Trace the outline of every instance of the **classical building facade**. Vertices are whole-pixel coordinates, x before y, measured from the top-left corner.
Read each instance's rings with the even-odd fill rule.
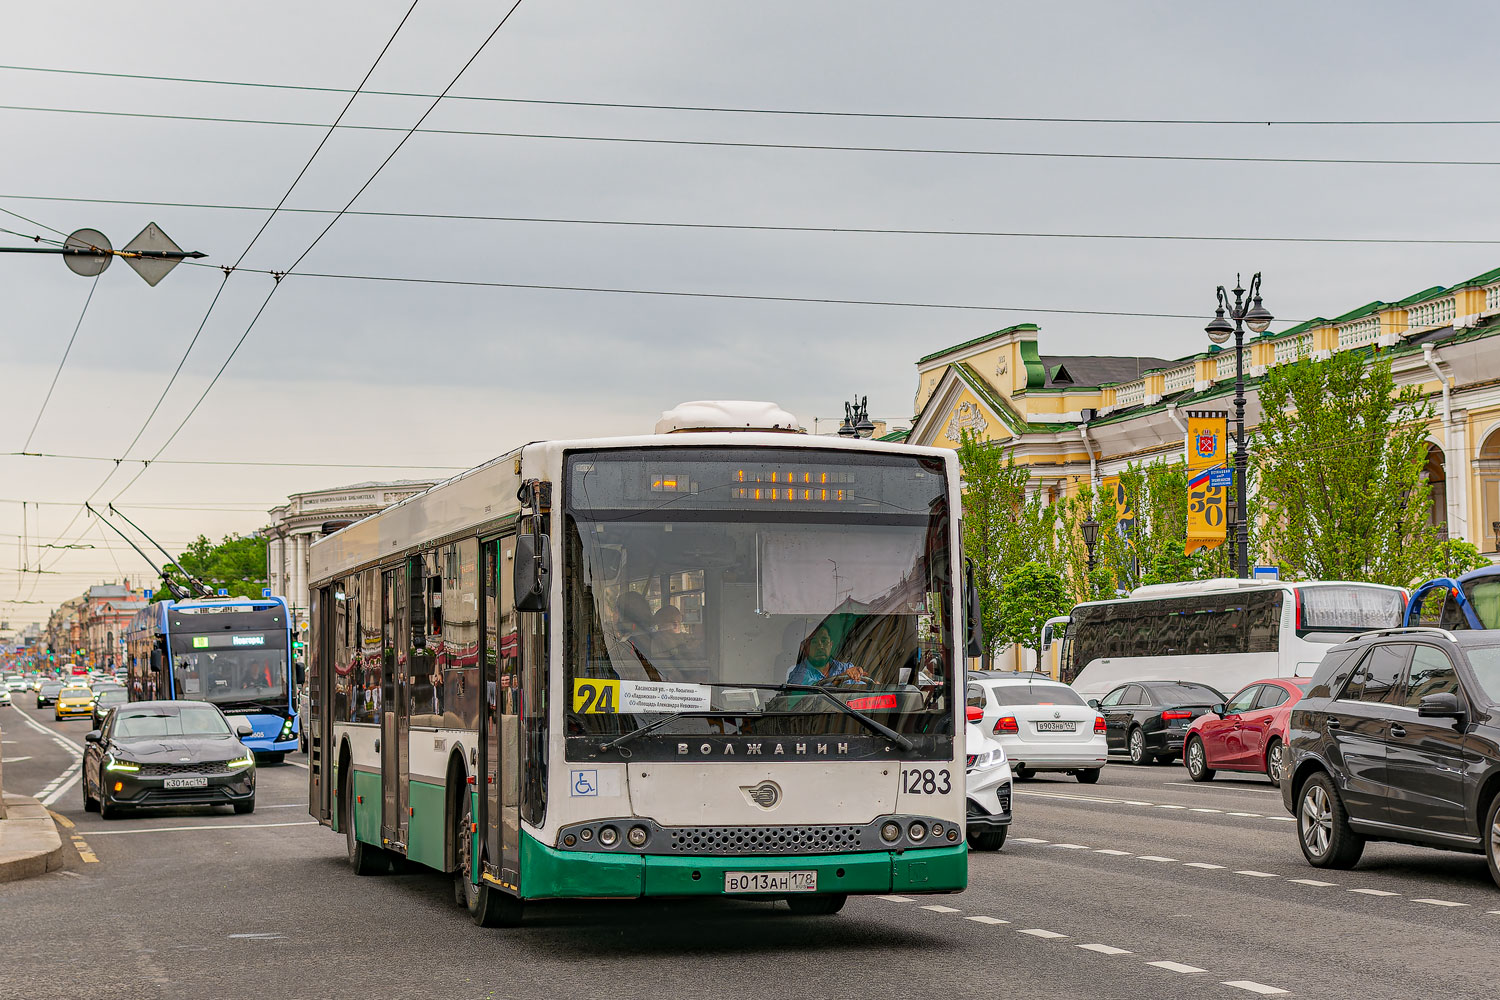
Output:
[[[1030,465],[1037,487],[1056,497],[1136,463],[1183,455],[1187,409],[1233,410],[1234,350],[1214,348],[1187,358],[1068,356],[1041,354],[1038,326],[1024,322],[919,358],[914,422],[910,433],[886,438],[955,449],[965,429],[1013,448],[1018,462]],[[1490,554],[1500,550],[1500,322],[1500,268],[1450,286],[1433,287],[1394,301],[1375,301],[1328,319],[1318,318],[1281,331],[1246,337],[1247,427],[1253,429],[1261,417],[1256,380],[1272,366],[1307,356],[1319,358],[1344,350],[1369,350],[1391,359],[1397,384],[1417,384],[1434,405],[1428,433],[1428,478],[1433,488],[1433,520]]]
[[[267,538],[268,584],[273,594],[285,596],[294,611],[305,620],[308,604],[308,547],[312,540],[426,490],[436,483],[430,481],[401,480],[392,482],[367,482],[344,487],[290,495],[287,503],[271,510],[272,523],[259,533]]]

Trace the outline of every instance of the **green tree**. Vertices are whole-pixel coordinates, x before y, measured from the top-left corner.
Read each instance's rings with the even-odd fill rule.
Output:
[[[1036,649],[1042,625],[1049,618],[1065,614],[1073,604],[1062,576],[1055,570],[1036,561],[1028,561],[1009,574],[1001,590],[996,634],[989,638],[1005,644],[1013,644]]]
[[[266,587],[266,560],[267,538],[227,535],[216,545],[200,534],[176,559],[178,570],[167,568],[165,575],[186,589],[194,590],[188,578],[199,580],[214,592],[226,588],[232,597],[260,597],[262,589]],[[171,596],[163,586],[153,596],[153,600],[162,600]]]
[[[1271,368],[1261,385],[1260,400],[1264,412],[1253,459],[1259,487],[1251,510],[1264,534],[1264,544],[1288,579],[1352,580],[1409,587],[1441,562],[1436,528],[1428,523],[1431,490],[1421,474],[1426,454],[1426,421],[1431,411],[1418,385],[1396,388],[1388,359],[1371,360],[1364,351],[1343,351],[1323,361],[1305,359]]]

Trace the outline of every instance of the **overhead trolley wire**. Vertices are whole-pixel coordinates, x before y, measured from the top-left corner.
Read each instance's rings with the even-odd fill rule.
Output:
[[[192,418],[247,339],[285,277],[294,272],[297,267],[381,173],[448,93],[504,26],[523,1],[515,0],[509,9],[440,93],[358,189],[341,210],[328,223],[284,272],[274,273],[272,288],[221,366],[188,412],[152,457],[153,462],[161,455]],[[145,472],[149,466],[145,466],[115,495],[115,500],[131,487]]]
[[[103,272],[102,269],[94,275],[84,304],[56,371],[43,400],[26,440],[22,447],[23,452],[29,449],[41,419],[45,412],[68,358],[98,285],[99,279]]]
[[[448,95],[450,101],[634,110],[675,111],[764,116],[785,116],[934,121],[1012,123],[1142,125],[1255,126],[1481,126],[1500,124],[1500,119],[1397,119],[1135,118],[1092,116],[1056,116],[976,115],[746,107],[740,106],[661,104],[525,98],[482,95]],[[345,88],[262,82],[13,65],[0,65],[0,70],[246,88],[327,93],[349,93]],[[435,95],[409,91],[365,90],[366,95],[420,98],[429,98]]]
[[[1409,245],[1500,245],[1500,239],[1370,237],[1259,236],[1146,233],[1111,233],[986,230],[950,230],[862,226],[810,226],[557,217],[399,211],[349,210],[343,214],[362,217],[454,221],[499,222],[729,231],[922,236],[1127,241],[1232,242],[1257,243]],[[0,199],[68,202],[250,212],[269,211],[268,206],[210,203],[9,194],[0,192]],[[281,213],[338,214],[338,209],[281,207]]]
[[[661,138],[634,136],[543,133],[461,129],[430,128],[413,130],[424,134],[607,143],[749,149],[937,155],[991,158],[1023,158],[1206,163],[1487,167],[1500,166],[1500,161],[1490,160],[1353,157],[1243,156],[1232,155],[1077,152],[1038,150],[1010,150],[878,145],[854,145]],[[11,105],[0,105],[0,110],[160,120],[314,128],[333,128],[329,124],[319,122],[131,112]],[[365,131],[406,131],[400,126],[338,124],[338,128]]]

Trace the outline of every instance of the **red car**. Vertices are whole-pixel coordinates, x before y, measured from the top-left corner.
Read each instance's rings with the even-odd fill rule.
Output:
[[[1304,696],[1312,678],[1274,678],[1249,683],[1225,704],[1215,705],[1213,711],[1194,720],[1190,725],[1184,744],[1184,764],[1193,781],[1211,781],[1216,770],[1256,772],[1265,773],[1278,788],[1283,774],[1286,734],[1291,708]]]

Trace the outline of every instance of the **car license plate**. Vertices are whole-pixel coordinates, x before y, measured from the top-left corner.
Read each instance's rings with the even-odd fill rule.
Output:
[[[724,892],[729,893],[767,893],[812,892],[817,890],[817,872],[811,871],[733,872],[724,873]]]
[[[1074,732],[1076,728],[1076,722],[1068,721],[1040,721],[1035,723],[1037,731],[1042,732]]]
[[[180,777],[178,778],[168,778],[164,779],[164,788],[197,788],[206,787],[209,780],[205,777]]]

